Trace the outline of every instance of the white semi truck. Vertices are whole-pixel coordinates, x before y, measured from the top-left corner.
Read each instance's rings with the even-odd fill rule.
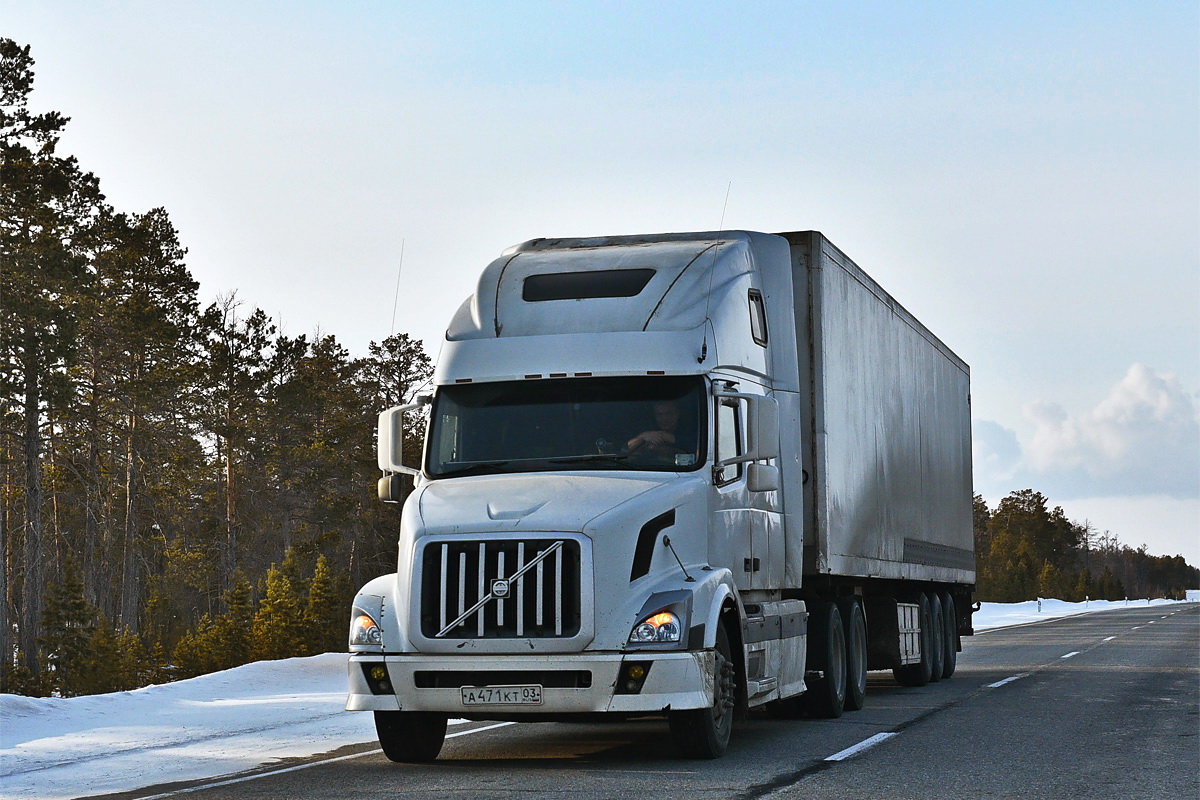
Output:
[[[443,744],[448,718],[531,721],[665,715],[677,746],[687,757],[714,758],[725,752],[734,720],[761,706],[773,715],[833,717],[863,707],[868,670],[890,669],[901,684],[920,685],[952,675],[962,635],[970,635],[973,568],[969,367],[821,234],[724,232],[533,240],[509,249],[487,267],[446,331],[430,394],[379,415],[380,499],[402,503],[397,572],[371,581],[358,593],[351,613],[348,710],[373,710],[381,748],[395,762],[434,760]],[[429,414],[422,456],[404,455],[405,413]]]

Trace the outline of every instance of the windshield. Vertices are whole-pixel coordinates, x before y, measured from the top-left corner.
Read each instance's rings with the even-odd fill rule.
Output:
[[[641,377],[565,379],[442,386],[433,407],[427,455],[427,472],[434,477],[511,472],[574,470],[578,469],[683,471],[696,469],[705,462],[704,382],[701,377]]]

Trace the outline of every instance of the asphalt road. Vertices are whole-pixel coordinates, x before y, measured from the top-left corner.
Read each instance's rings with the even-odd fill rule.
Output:
[[[225,798],[533,798],[650,800],[654,798],[982,798],[1200,798],[1200,606],[1153,607],[1137,607],[988,632],[965,640],[954,678],[918,689],[901,687],[886,673],[871,673],[866,708],[834,720],[773,720],[757,714],[734,728],[734,741],[723,759],[701,762],[678,759],[670,747],[664,719],[606,724],[524,724],[471,723],[454,726],[437,763],[399,766],[386,760],[373,743],[227,781],[157,786],[112,798],[185,797],[194,800]],[[363,714],[364,738],[373,735],[370,716]]]

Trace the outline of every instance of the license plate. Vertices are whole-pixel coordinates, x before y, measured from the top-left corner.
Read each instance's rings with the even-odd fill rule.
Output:
[[[526,705],[542,703],[542,685],[523,685],[515,686],[460,687],[462,704],[466,706],[485,705]]]

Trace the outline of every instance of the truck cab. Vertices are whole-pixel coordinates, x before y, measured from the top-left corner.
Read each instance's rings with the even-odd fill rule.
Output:
[[[541,720],[663,714],[683,754],[710,759],[725,751],[734,717],[759,704],[787,712],[807,689],[806,672],[840,713],[846,689],[845,655],[829,676],[807,654],[811,601],[804,592],[808,441],[812,400],[806,393],[792,248],[786,238],[751,231],[528,241],[508,250],[489,265],[448,326],[430,393],[379,415],[379,495],[386,502],[402,502],[397,570],[362,587],[352,612],[347,710],[373,710],[381,744],[393,761],[422,761],[437,757],[449,718]],[[830,601],[811,622],[823,659],[843,625]],[[405,456],[405,424],[423,419],[425,434],[420,460]],[[888,610],[897,658],[904,658],[895,600]],[[865,686],[865,638],[858,667]]]

